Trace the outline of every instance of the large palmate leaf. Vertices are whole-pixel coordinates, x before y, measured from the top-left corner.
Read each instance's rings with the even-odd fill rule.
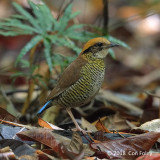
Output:
[[[35,18],[28,12],[24,9],[22,8],[24,7],[22,7],[16,3],[14,1],[13,5],[19,13],[25,17],[26,17],[26,18],[30,24],[36,28],[37,30],[37,32],[41,32],[41,29]]]
[[[45,57],[49,67],[49,70],[52,71],[52,64],[51,51],[51,43],[48,39],[44,39],[44,48],[45,46],[44,51]]]
[[[21,51],[18,56],[16,60],[16,63],[14,64],[17,64],[27,52],[31,50],[35,45],[39,43],[39,41],[40,41],[44,38],[40,35],[36,35],[38,36],[33,37],[31,41],[29,41]]]
[[[36,18],[37,22],[40,26],[43,31],[51,31],[51,30],[53,26],[56,22],[56,21],[52,15],[49,9],[46,5],[43,4],[37,5],[30,1],[29,2],[29,3],[31,7]]]

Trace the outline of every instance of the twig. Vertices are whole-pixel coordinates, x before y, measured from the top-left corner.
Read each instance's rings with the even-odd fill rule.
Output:
[[[59,14],[57,17],[57,20],[59,20],[59,19],[64,12],[65,10],[74,0],[70,0],[70,2],[68,2],[68,3],[64,8]],[[63,5],[60,7],[60,11],[61,10]]]
[[[117,130],[113,130],[113,133],[115,133],[115,132],[120,136],[123,138],[126,138],[124,136],[120,134]]]
[[[108,0],[103,0],[104,7],[103,10],[103,33],[104,35],[108,34],[108,24],[109,20],[108,11]]]
[[[160,99],[160,96],[159,96],[148,91],[144,91],[146,94]]]
[[[24,89],[20,89],[18,90],[8,91],[4,93],[8,96],[18,93],[25,93],[29,91],[27,89],[23,90]],[[34,89],[34,91],[39,91],[40,89],[41,88],[38,88]]]

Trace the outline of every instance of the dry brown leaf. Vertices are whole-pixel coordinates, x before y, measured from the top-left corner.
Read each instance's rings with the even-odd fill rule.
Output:
[[[8,151],[7,150],[4,151],[5,148],[7,147],[0,149],[0,158],[1,160],[8,160],[8,159],[11,159],[11,160],[17,160],[17,158],[16,158],[15,154],[13,153],[11,149],[8,149]],[[9,148],[9,147],[8,148]]]
[[[12,113],[13,116],[17,117],[19,114],[19,113],[14,107],[12,103],[8,97],[6,95],[2,87],[1,86],[0,84],[0,104],[1,108],[4,108],[7,112]]]
[[[82,125],[81,123],[82,127],[83,128],[88,130],[86,131],[92,132],[96,132],[97,130],[95,126],[82,117],[81,120],[82,118]]]
[[[155,119],[151,121],[149,121],[143,124],[139,127],[136,128],[138,128],[149,131],[160,132],[160,119]]]
[[[99,130],[97,131],[102,131],[107,133],[111,133],[104,125],[100,119],[99,119],[97,123],[96,124],[96,128]]]
[[[144,155],[137,158],[136,160],[160,160],[160,153],[151,153],[148,155]]]
[[[19,122],[18,119],[4,109],[0,107],[0,119],[7,120],[5,121],[10,121],[18,123]]]
[[[2,148],[0,152],[3,153],[8,153],[5,155],[9,154],[7,155],[12,156],[14,153],[14,156],[18,157],[23,156],[28,156],[28,155],[33,157],[37,157],[35,153],[35,149],[21,141],[13,139],[3,139],[5,140],[0,140],[0,148]],[[3,148],[4,146],[6,148],[7,145],[8,150]],[[9,156],[8,158],[12,160],[11,156],[10,158]],[[1,157],[0,157],[1,160],[3,158]],[[9,149],[8,147],[9,145]],[[12,152],[13,150],[13,154]]]
[[[155,119],[151,121],[149,121],[143,124],[139,127],[135,128],[137,129],[141,129],[147,131],[149,131],[160,132],[160,119]],[[160,139],[158,139],[158,142],[160,142]]]
[[[70,152],[71,151],[75,153],[79,153],[78,154],[83,150],[83,144],[81,136],[76,132],[73,132],[72,138],[68,148]]]
[[[120,112],[116,112],[116,114],[109,116],[108,117],[104,122],[104,125],[108,127],[109,130],[123,131],[126,130],[131,129],[131,128],[126,121],[126,119],[122,117],[119,113]]]
[[[68,138],[64,137],[52,132],[50,129],[38,128],[40,129],[34,129],[18,133],[17,132],[17,136],[24,140],[31,141],[37,141],[51,148],[59,155],[64,158],[77,157],[81,156],[85,153],[82,153],[83,151],[78,154],[72,152],[67,149],[66,146],[69,146],[70,140]]]
[[[55,130],[65,130],[63,129],[48,122],[47,122],[40,118],[38,118],[38,124],[42,127]]]
[[[118,159],[123,158],[130,159],[134,159],[139,156],[145,154],[143,153],[147,153],[157,140],[160,136],[160,133],[153,132],[149,132],[149,133],[142,134],[140,135],[122,139],[115,140],[111,140],[105,141],[98,143],[91,143],[90,146],[96,153],[96,156],[100,158]]]

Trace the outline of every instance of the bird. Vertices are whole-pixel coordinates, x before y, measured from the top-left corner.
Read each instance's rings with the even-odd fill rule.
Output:
[[[78,107],[80,107],[90,102],[96,95],[101,87],[102,83],[104,79],[105,71],[105,64],[104,60],[105,58],[108,54],[109,48],[119,46],[119,45],[115,43],[111,43],[110,41],[103,37],[98,37],[90,40],[84,45],[82,50],[80,54],[78,56],[64,71],[61,75],[56,85],[52,90],[48,96],[46,102],[42,108],[37,112],[38,117],[39,116],[48,108],[52,106],[57,106],[62,108],[66,110],[70,116],[75,125],[76,126],[75,131],[80,131],[84,133],[85,131],[79,125],[75,119],[71,111],[71,108]]]

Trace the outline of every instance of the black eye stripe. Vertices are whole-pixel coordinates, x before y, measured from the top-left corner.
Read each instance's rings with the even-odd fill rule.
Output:
[[[84,53],[82,54],[89,52],[91,52],[92,48],[90,47],[82,52]]]
[[[103,43],[99,42],[95,44],[94,45],[89,47],[88,49],[84,50],[83,54],[89,52],[95,52],[95,50],[99,51],[103,49],[104,48],[100,48],[105,44]]]
[[[103,45],[103,43],[99,42],[95,44],[97,45],[96,46],[102,47],[101,46]]]

